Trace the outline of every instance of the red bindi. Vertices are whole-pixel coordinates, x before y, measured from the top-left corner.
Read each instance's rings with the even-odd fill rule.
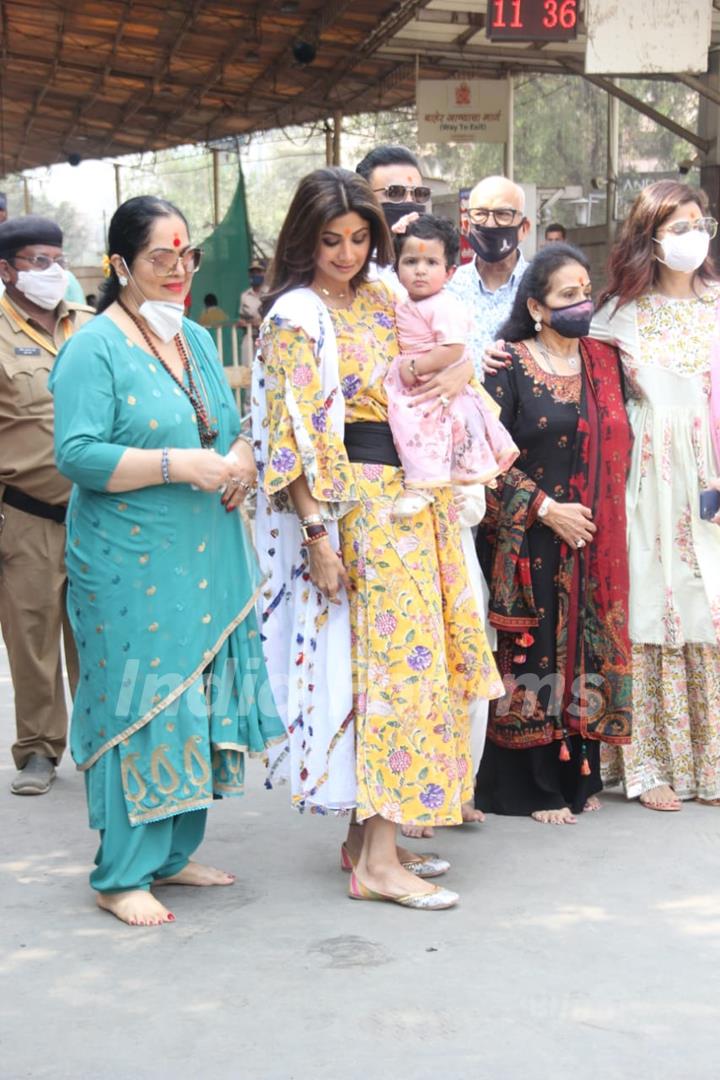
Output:
[[[181,242],[180,237],[176,234],[173,239],[173,246],[176,248],[180,246]]]

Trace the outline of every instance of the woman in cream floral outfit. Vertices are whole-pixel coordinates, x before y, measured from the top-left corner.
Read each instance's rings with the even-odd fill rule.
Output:
[[[687,798],[720,806],[720,528],[699,518],[700,491],[709,487],[719,471],[713,450],[710,415],[711,356],[717,345],[720,290],[707,252],[718,223],[706,216],[704,193],[674,181],[660,181],[646,188],[635,201],[611,257],[610,281],[590,333],[619,347],[622,354],[629,414],[635,439],[627,499],[631,590],[629,618],[633,655],[633,744],[613,752],[606,764],[606,782],[623,780],[628,797],[639,797],[642,805],[655,810],[676,811]]]

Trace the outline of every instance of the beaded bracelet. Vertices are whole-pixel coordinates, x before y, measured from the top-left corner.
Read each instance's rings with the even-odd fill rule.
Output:
[[[171,482],[169,464],[169,448],[166,447],[162,449],[161,458],[161,470],[162,480],[164,484],[170,484]]]

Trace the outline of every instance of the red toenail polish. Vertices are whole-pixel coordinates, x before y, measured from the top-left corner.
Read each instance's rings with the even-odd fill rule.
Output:
[[[166,920],[171,922],[176,920],[174,914],[170,913],[168,913],[168,920]]]

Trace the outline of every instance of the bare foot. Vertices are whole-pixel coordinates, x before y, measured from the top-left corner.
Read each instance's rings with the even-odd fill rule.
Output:
[[[428,826],[404,825],[401,828],[402,835],[408,838],[419,839],[431,839],[434,835],[434,829]]]
[[[475,808],[474,804],[471,800],[462,804],[462,818],[464,823],[481,823],[485,821],[485,814],[481,811]]]
[[[356,869],[356,874],[366,887],[387,896],[398,897],[408,895],[424,895],[435,891],[435,887],[404,868],[401,864],[385,865],[373,869],[371,865],[361,859]]]
[[[96,900],[98,907],[111,913],[119,919],[129,925],[152,926],[175,921],[175,916],[148,891],[137,889],[112,893],[96,893]]]
[[[681,808],[681,802],[672,788],[666,784],[662,784],[641,794],[639,800],[642,805],[649,809],[661,811],[679,811]]]
[[[584,807],[584,812],[593,812],[598,811],[602,809],[602,804],[600,800],[595,796],[590,796],[587,800]]]
[[[574,824],[577,822],[577,818],[572,814],[568,807],[557,810],[547,810],[534,812],[530,815],[534,820],[540,823],[553,825]]]
[[[200,864],[191,860],[180,872],[168,878],[155,880],[152,884],[157,886],[171,884],[193,886],[227,886],[235,883],[235,875]]]

